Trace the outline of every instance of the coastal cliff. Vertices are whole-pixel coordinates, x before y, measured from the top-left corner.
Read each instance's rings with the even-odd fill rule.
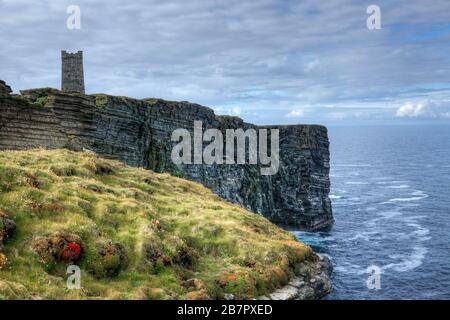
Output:
[[[0,82],[0,150],[23,150],[40,147],[55,149],[65,148],[77,151],[88,149],[108,159],[120,160],[131,166],[146,168],[158,172],[166,172],[201,183],[223,198],[266,217],[274,223],[285,226],[313,230],[331,225],[333,221],[329,192],[330,188],[329,173],[329,145],[326,127],[309,125],[259,127],[245,122],[236,117],[218,116],[210,108],[186,102],[173,102],[157,99],[138,100],[129,98],[104,95],[85,95],[64,93],[55,89],[22,90],[20,95],[10,95],[11,90],[4,82]],[[176,166],[171,159],[171,149],[176,144],[171,141],[171,134],[175,129],[183,128],[193,133],[194,121],[202,121],[203,129],[216,128],[220,130],[240,128],[271,129],[280,129],[280,164],[278,173],[271,176],[260,175],[260,165],[216,165],[196,164]]]

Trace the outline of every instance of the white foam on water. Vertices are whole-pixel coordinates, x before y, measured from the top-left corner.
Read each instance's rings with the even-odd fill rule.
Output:
[[[333,268],[333,272],[343,273],[348,274],[354,274],[359,275],[368,273],[366,268],[362,268],[361,266],[349,263],[345,263],[345,265],[340,265],[336,266]]]
[[[399,185],[389,186],[386,188],[395,189],[405,189],[410,187],[409,185],[405,184],[403,185]]]
[[[334,199],[341,199],[342,197],[343,196],[339,196],[337,195],[332,194],[328,196],[330,197],[329,198],[333,200]]]
[[[401,232],[402,233],[397,233],[395,234],[395,238],[398,240],[409,240],[411,238],[409,234]]]
[[[411,216],[405,217],[404,221],[405,223],[416,224],[418,220],[423,219],[428,217],[425,215],[413,215],[415,216]]]
[[[406,208],[418,207],[422,206],[418,203],[409,202],[407,203],[403,203],[402,206]]]
[[[377,224],[380,219],[381,218],[376,218],[365,222],[364,224],[368,227],[366,228],[376,228],[377,226]]]
[[[345,241],[353,241],[361,239],[365,241],[372,241],[372,238],[377,238],[379,237],[374,237],[375,235],[379,235],[379,231],[365,231],[363,232],[359,232],[355,235],[352,237],[345,239]]]
[[[388,264],[382,267],[382,270],[385,271],[391,269],[397,272],[406,272],[411,271],[422,265],[424,259],[428,251],[426,247],[417,245],[412,248],[412,253],[406,256],[398,255],[394,255],[390,257],[396,259],[403,259],[401,262]]]
[[[409,254],[405,254],[402,250],[401,254],[390,255],[389,258],[396,260],[400,260],[400,262],[388,264],[382,267],[383,270],[387,270],[391,269],[397,272],[406,272],[411,271],[422,265],[428,250],[422,243],[431,239],[429,236],[430,230],[422,226],[417,220],[424,218],[426,217],[422,215],[423,216],[411,216],[401,220],[409,227],[415,228],[415,230],[411,232],[406,235],[402,233],[400,237],[400,233],[395,235],[396,239],[405,238],[405,236],[412,241],[417,243],[412,247],[412,252]],[[421,191],[417,191],[416,194],[422,193]]]
[[[391,177],[374,177],[370,179],[375,180],[377,181],[380,180],[389,180],[393,178]]]
[[[430,230],[421,226],[420,224],[416,223],[407,223],[408,226],[416,228],[417,229],[410,234],[418,238],[418,240],[423,241],[429,240],[431,238],[426,236],[429,236]]]
[[[394,198],[390,199],[386,202],[380,203],[383,204],[384,204],[396,202],[402,202],[417,201],[423,199],[423,197],[411,197],[407,198]]]
[[[347,268],[340,265],[336,266],[333,267],[333,272],[346,273],[348,273],[348,269]]]
[[[386,204],[398,202],[406,202],[424,200],[422,199],[428,198],[428,194],[427,194],[422,191],[416,191],[412,193],[411,192],[411,197],[403,198],[397,198],[389,199],[388,201],[380,203],[382,204]]]
[[[349,182],[345,182],[345,184],[350,185],[366,185],[370,184],[368,182],[352,181],[347,181]]]
[[[405,184],[409,182],[407,181],[399,181],[396,180],[392,181],[382,181],[376,182],[377,184],[382,185],[403,184]],[[376,180],[375,178],[374,180]]]
[[[332,188],[333,190],[333,194],[337,194],[348,193],[346,190],[339,188]]]
[[[334,167],[370,167],[373,165],[367,164],[335,164]]]
[[[361,239],[365,241],[370,241],[370,237],[367,235],[363,233],[359,233],[354,236],[350,238],[344,240],[348,241],[352,241],[351,242]]]
[[[378,215],[384,218],[391,218],[401,216],[404,214],[399,211],[382,211],[378,213]]]

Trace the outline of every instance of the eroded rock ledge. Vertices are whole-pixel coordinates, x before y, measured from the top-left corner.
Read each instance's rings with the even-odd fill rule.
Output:
[[[269,295],[260,297],[259,300],[316,300],[321,298],[328,294],[332,290],[332,286],[330,278],[332,271],[332,265],[329,259],[323,256],[317,255],[317,259],[314,261],[310,261],[302,265],[300,275],[289,282],[289,284],[282,288],[277,290]]]
[[[20,150],[41,147],[52,149],[65,148],[76,150],[91,150],[106,158],[120,160],[130,165],[151,169],[157,172],[169,172],[201,183],[223,198],[261,215],[280,225],[311,230],[328,226],[333,222],[332,211],[329,196],[330,185],[329,176],[329,145],[326,127],[314,125],[271,126],[280,130],[280,167],[278,173],[272,176],[261,176],[260,167],[253,165],[184,165],[177,167],[172,163],[170,156],[173,145],[170,138],[174,129],[183,128],[193,133],[194,120],[203,121],[203,129],[216,128],[222,130],[240,128],[262,128],[242,121],[238,117],[218,116],[209,108],[186,102],[171,102],[158,99],[135,100],[130,98],[101,95],[85,95],[64,93],[51,88],[21,91],[21,95],[11,95],[11,89],[1,80],[0,85],[0,150]]]

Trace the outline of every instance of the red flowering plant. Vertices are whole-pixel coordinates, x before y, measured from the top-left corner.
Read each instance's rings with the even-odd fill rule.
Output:
[[[82,249],[80,245],[76,243],[73,242],[66,245],[65,246],[62,251],[61,256],[63,261],[67,263],[75,262],[79,260],[81,256]]]

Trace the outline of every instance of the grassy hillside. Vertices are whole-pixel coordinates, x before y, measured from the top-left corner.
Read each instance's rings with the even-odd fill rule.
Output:
[[[194,299],[223,298],[225,293],[232,293],[238,298],[253,298],[271,291],[283,285],[297,272],[302,261],[315,258],[310,248],[295,241],[294,237],[263,218],[225,201],[198,184],[168,175],[129,167],[119,162],[104,160],[91,153],[78,153],[65,150],[33,150],[22,152],[0,152],[0,221],[0,232],[5,234],[7,216],[17,224],[13,236],[3,236],[4,247],[0,256],[0,299]],[[66,285],[66,267],[71,264],[78,264],[82,271],[82,290],[67,290]]]

